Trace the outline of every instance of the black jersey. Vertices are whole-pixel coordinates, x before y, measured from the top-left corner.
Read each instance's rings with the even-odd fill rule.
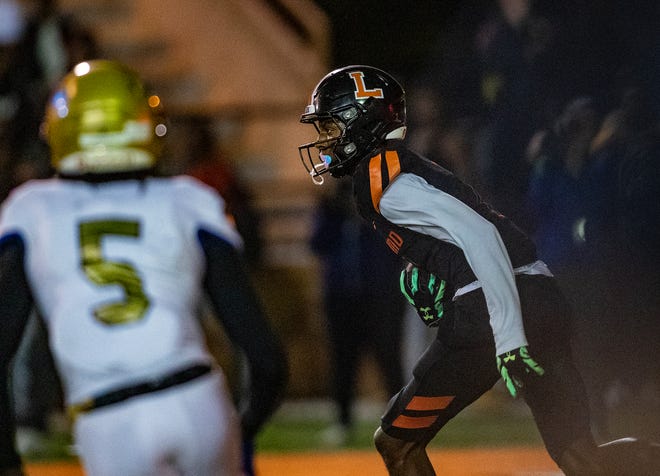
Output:
[[[428,240],[428,236],[394,224],[386,219],[380,214],[379,203],[385,189],[400,173],[410,173],[420,176],[431,185],[453,196],[495,225],[504,242],[513,267],[523,266],[537,259],[535,246],[525,233],[509,219],[484,202],[476,191],[440,165],[405,148],[401,147],[395,149],[383,151],[368,161],[363,161],[354,174],[355,192],[360,213],[384,237],[386,242],[394,252],[417,265],[431,270],[442,262],[458,262],[462,253],[449,243],[438,243],[438,240]],[[473,274],[463,276],[455,274],[454,278],[460,286],[475,279]],[[399,245],[393,234],[399,235],[401,239]],[[450,274],[441,274],[446,280]],[[437,255],[445,253],[445,258]]]
[[[499,352],[525,344],[520,308],[514,277],[514,269],[534,263],[537,259],[534,243],[517,226],[482,200],[475,190],[447,170],[427,159],[403,147],[383,150],[377,155],[360,163],[353,176],[355,196],[360,214],[371,223],[393,252],[405,259],[445,279],[450,289],[455,291],[476,282],[483,289],[488,306],[492,326]]]

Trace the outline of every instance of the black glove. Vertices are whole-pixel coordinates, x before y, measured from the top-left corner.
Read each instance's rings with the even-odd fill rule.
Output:
[[[414,306],[423,323],[429,327],[435,327],[439,325],[440,321],[443,317],[445,310],[443,300],[446,284],[444,280],[438,278],[433,274],[420,269],[410,263],[401,273],[400,278],[400,287],[401,291],[410,304]]]
[[[497,367],[510,394],[515,398],[524,387],[524,381],[530,377],[539,376],[544,375],[545,371],[530,355],[527,346],[522,346],[497,356]]]

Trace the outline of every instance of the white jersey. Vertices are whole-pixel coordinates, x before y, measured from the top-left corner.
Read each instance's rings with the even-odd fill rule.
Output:
[[[214,233],[236,247],[242,246],[240,237],[224,213],[224,202],[215,192],[190,177],[175,177],[101,183],[97,184],[74,180],[52,179],[28,182],[15,190],[5,202],[0,219],[0,235],[18,233],[24,240],[26,251],[26,271],[35,301],[48,327],[51,349],[64,385],[67,402],[74,403],[98,394],[173,371],[194,363],[211,361],[196,314],[200,285],[204,270],[204,261],[197,234],[202,229]]]

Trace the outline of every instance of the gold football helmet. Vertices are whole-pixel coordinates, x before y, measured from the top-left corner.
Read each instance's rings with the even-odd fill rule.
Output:
[[[165,134],[167,127],[156,119],[160,108],[160,99],[156,96],[148,96],[138,74],[120,62],[107,60],[93,60],[79,63],[66,75],[55,89],[47,105],[43,132],[51,150],[51,162],[56,171],[65,175],[101,174],[136,171],[153,168],[156,164],[159,154],[159,138]]]

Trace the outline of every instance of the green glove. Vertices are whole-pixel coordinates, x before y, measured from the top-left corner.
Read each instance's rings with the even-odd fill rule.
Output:
[[[443,300],[446,284],[444,280],[439,279],[433,274],[420,269],[412,265],[408,265],[401,273],[400,278],[400,285],[401,291],[410,304],[414,306],[423,323],[429,327],[437,327],[444,314],[444,307]]]
[[[524,381],[531,376],[540,376],[544,375],[545,371],[530,355],[527,346],[522,346],[497,356],[497,367],[510,394],[515,398],[521,391],[524,387]]]

